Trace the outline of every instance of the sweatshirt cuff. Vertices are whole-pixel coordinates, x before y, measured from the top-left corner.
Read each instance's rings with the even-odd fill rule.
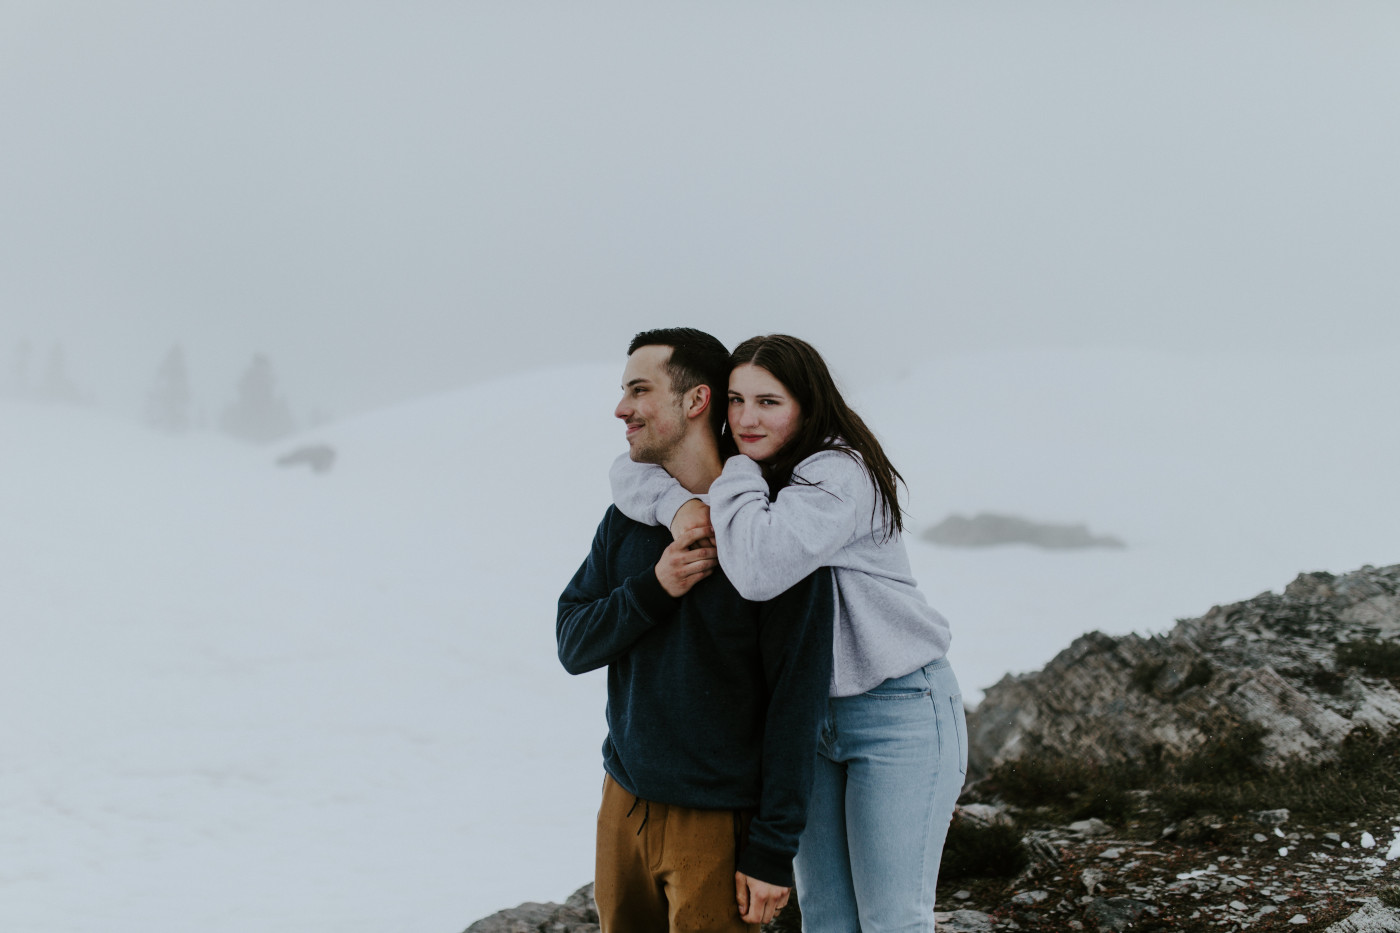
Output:
[[[731,476],[740,476],[747,475],[762,479],[762,469],[758,463],[746,455],[737,454],[728,458],[724,465],[722,473]]]
[[[748,876],[773,885],[791,888],[795,885],[792,866],[793,858],[792,853],[782,853],[763,846],[751,844],[746,844],[736,863],[736,870]]]
[[[680,600],[666,592],[659,581],[654,568],[636,575],[628,580],[633,598],[638,606],[646,616],[655,622],[669,618],[679,607]]]
[[[709,503],[707,495],[693,493],[676,483],[675,487],[662,495],[655,506],[655,516],[657,524],[662,527],[670,528],[680,508],[692,499],[698,499],[708,507]]]

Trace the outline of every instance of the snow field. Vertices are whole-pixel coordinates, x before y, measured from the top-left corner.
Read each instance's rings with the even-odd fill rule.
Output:
[[[448,931],[521,900],[561,900],[590,877],[603,729],[604,675],[567,676],[554,658],[554,600],[583,557],[608,500],[606,467],[624,440],[612,413],[623,360],[533,373],[363,415],[305,438],[334,445],[340,458],[329,476],[271,466],[276,450],[247,449],[207,435],[171,440],[87,411],[0,405],[0,705],[0,929],[40,933],[87,931]],[[1081,352],[996,355],[945,361],[851,394],[910,483],[910,557],[927,596],[954,624],[953,659],[969,701],[1006,672],[1036,669],[1083,631],[1162,631],[1180,617],[1285,585],[1297,572],[1400,562],[1400,499],[1390,487],[1400,468],[1400,384],[1385,352],[1317,360]],[[918,542],[917,531],[948,514],[987,509],[1053,521],[1082,521],[1128,541],[1127,551],[948,550]]]

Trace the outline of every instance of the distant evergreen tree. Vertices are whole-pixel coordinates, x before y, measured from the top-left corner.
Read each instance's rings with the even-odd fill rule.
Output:
[[[68,375],[66,368],[66,358],[62,343],[55,343],[51,350],[46,369],[39,387],[39,397],[45,400],[67,403],[81,403],[84,399],[81,391]]]
[[[177,343],[169,351],[158,368],[154,385],[148,394],[146,408],[146,420],[149,425],[159,430],[174,434],[185,433],[190,427],[190,407],[191,397],[187,369],[182,347]]]
[[[284,399],[277,394],[276,381],[271,364],[263,354],[256,354],[240,380],[236,399],[222,414],[220,424],[223,431],[235,437],[254,443],[266,443],[286,436],[294,430],[295,422]]]

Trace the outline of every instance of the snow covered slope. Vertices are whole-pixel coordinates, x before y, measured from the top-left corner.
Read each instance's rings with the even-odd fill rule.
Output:
[[[338,449],[337,467],[325,477],[271,465],[277,450],[252,450],[208,436],[169,439],[84,411],[0,405],[0,808],[0,929],[42,933],[87,931],[448,931],[520,900],[561,899],[590,877],[603,729],[603,675],[568,677],[556,663],[553,636],[555,598],[584,555],[607,500],[606,466],[624,443],[612,409],[621,363],[530,373],[362,416],[306,437]],[[1297,571],[1399,562],[1400,384],[1385,356],[1327,360],[1181,358],[1084,352],[968,358],[925,368],[854,395],[908,480],[915,530],[953,511],[1004,510],[1046,520],[1081,521],[1128,540],[1127,551],[947,550],[908,539],[920,583],[954,624],[954,660],[970,701],[1006,671],[1036,668],[1083,630],[1162,630],[1178,617],[1285,584]]]

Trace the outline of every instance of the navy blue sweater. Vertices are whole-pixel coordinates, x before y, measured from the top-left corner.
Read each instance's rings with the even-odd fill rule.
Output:
[[[599,526],[590,553],[559,600],[556,634],[561,663],[572,674],[608,667],[608,735],[603,747],[605,769],[624,789],[644,799],[698,809],[745,809],[755,811],[737,870],[771,884],[792,886],[792,861],[803,826],[812,780],[817,737],[828,694],[832,657],[834,583],[829,569],[821,568],[775,599],[760,603],[744,600],[719,570],[678,599],[664,592],[653,568],[672,538],[667,528],[638,524],[611,506]]]

